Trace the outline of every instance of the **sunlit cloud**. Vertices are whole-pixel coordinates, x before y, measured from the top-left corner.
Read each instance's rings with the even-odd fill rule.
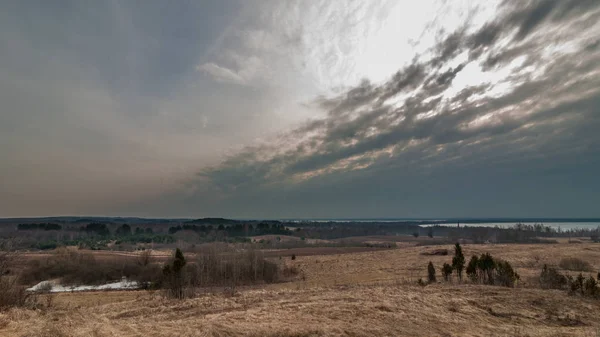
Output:
[[[462,195],[495,194],[475,211],[482,215],[547,215],[522,186],[543,189],[556,197],[547,203],[563,215],[590,215],[596,210],[588,203],[599,178],[591,173],[598,167],[600,78],[600,7],[597,2],[576,0],[512,2],[428,1],[408,4],[396,1],[324,1],[282,2],[266,1],[162,4],[151,0],[138,7],[126,4],[85,4],[73,1],[61,9],[47,3],[43,11],[24,4],[9,5],[0,15],[0,77],[0,96],[4,107],[0,116],[0,176],[0,212],[6,215],[96,214],[197,216],[299,216],[317,210],[320,216],[421,216],[467,215],[472,208],[449,191],[460,187]],[[549,171],[564,180],[548,190]],[[521,192],[517,202],[511,203],[511,190]],[[360,212],[366,202],[371,205],[367,215]],[[575,194],[586,196],[577,203],[572,200]],[[568,179],[588,181],[567,184]],[[326,209],[319,205],[329,203],[336,205]]]

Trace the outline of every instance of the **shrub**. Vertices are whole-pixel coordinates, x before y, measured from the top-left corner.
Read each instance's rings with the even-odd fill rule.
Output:
[[[482,254],[478,260],[478,265],[479,277],[480,281],[493,285],[494,283],[494,271],[496,267],[496,264],[493,258],[489,253],[484,253],[486,254]]]
[[[592,267],[588,262],[576,257],[568,257],[570,258],[565,258],[561,259],[559,263],[559,267],[566,270],[586,272],[590,272],[592,271]]]
[[[279,278],[280,270],[278,264],[266,260],[261,252],[250,249],[242,251],[231,250],[225,245],[213,245],[206,246],[203,251],[198,253],[198,258],[190,263],[195,266],[196,271],[189,271],[191,277],[193,286],[219,286],[237,284],[235,285],[252,284],[263,282],[269,283],[276,282]],[[291,270],[281,270],[282,275],[287,277]]]
[[[598,287],[598,282],[591,276],[589,276],[585,281],[583,286],[585,295],[596,297],[600,294],[600,291]]]
[[[428,281],[429,283],[433,283],[436,282],[436,272],[432,262],[430,261],[428,265]]]
[[[452,260],[452,266],[457,272],[459,280],[462,280],[462,275],[464,268],[465,262],[465,258],[462,252],[462,248],[459,243],[456,243],[455,248],[455,254]]]
[[[47,258],[38,260],[33,260],[26,266],[21,274],[20,281],[24,284],[31,284],[51,279],[60,278],[62,283],[67,285],[100,284],[112,281],[119,280],[123,277],[135,279],[144,269],[133,259],[123,257],[111,259],[104,259],[96,260],[93,254],[86,252],[71,250],[64,248],[60,248],[51,256]]]
[[[521,278],[514,270],[508,261],[498,260],[496,262],[496,272],[494,280],[495,284],[507,287],[514,287],[515,283]]]
[[[282,270],[282,275],[286,278],[294,277],[300,273],[299,269],[295,266],[285,266]]]
[[[542,271],[540,275],[540,286],[545,289],[562,289],[567,286],[568,282],[567,278],[559,272],[554,268],[550,268],[546,265],[544,265]]]
[[[445,262],[442,268],[442,273],[445,281],[449,281],[450,280],[450,276],[452,273],[453,269],[451,265]]]
[[[479,257],[473,255],[467,266],[466,271],[468,278],[473,282],[483,283],[491,285],[499,285],[509,287],[514,287],[515,284],[521,277],[516,273],[511,264],[507,261],[495,259],[488,253],[484,253]]]
[[[413,234],[412,235],[416,238],[420,237],[419,236],[419,232],[413,232]]]
[[[421,253],[421,255],[441,256],[447,256],[448,254],[448,250],[446,249],[436,249],[432,251],[426,251]]]
[[[569,289],[571,293],[581,293],[583,296],[585,290],[584,286],[585,280],[584,276],[580,273],[576,278],[571,277],[573,276],[568,276],[567,278],[569,286]]]
[[[296,255],[294,254],[292,254],[291,259],[291,260],[295,260],[296,259]]]
[[[36,301],[35,295],[26,291],[24,286],[20,285],[17,277],[12,275],[10,276],[5,275],[0,277],[0,310],[7,309],[11,307],[18,307],[34,305]]]
[[[24,286],[20,285],[20,281],[18,276],[12,273],[12,268],[15,261],[15,257],[14,253],[7,251],[0,251],[0,310],[18,306],[27,306],[36,304],[36,299],[35,295],[27,292],[26,291]],[[5,247],[0,244],[1,248],[9,250],[11,247]]]
[[[466,271],[468,277],[472,282],[476,282],[479,281],[480,276],[478,272],[479,264],[479,260],[477,256],[473,255],[469,262],[467,266]]]

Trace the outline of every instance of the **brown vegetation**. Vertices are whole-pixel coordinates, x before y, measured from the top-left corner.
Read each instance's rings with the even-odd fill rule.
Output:
[[[432,248],[421,247],[332,255],[297,255],[295,261],[290,258],[291,254],[279,254],[285,258],[264,258],[262,252],[222,247],[211,252],[208,246],[185,254],[189,283],[214,289],[212,293],[199,294],[179,301],[165,299],[159,292],[141,291],[60,294],[54,299],[53,308],[44,312],[14,308],[0,314],[0,336],[159,336],[170,335],[193,336],[528,336],[594,336],[600,326],[600,302],[589,296],[571,296],[567,290],[541,289],[543,265],[556,266],[563,258],[575,256],[590,263],[594,271],[600,268],[600,247],[589,242],[567,248],[567,243],[543,245],[461,245],[461,253],[467,256],[489,253],[497,261],[506,261],[522,278],[516,288],[475,285],[465,282],[434,283],[426,287],[415,286],[418,279],[428,280],[428,274],[445,264],[451,269],[449,257],[441,255],[421,255]],[[275,275],[292,281],[267,284],[264,272],[274,265],[280,270]],[[590,289],[590,274],[573,278],[584,285],[582,289]],[[138,255],[132,262],[141,265],[148,265],[146,257]],[[242,284],[253,286],[230,291],[230,285],[238,286]],[[429,259],[435,269],[425,268]],[[440,249],[456,248],[449,245]]]
[[[559,263],[559,267],[566,270],[574,271],[591,272],[593,269],[589,262],[588,262],[576,257],[566,257],[561,259]]]
[[[163,300],[160,296],[142,292],[137,297],[129,297],[124,301],[77,306],[71,306],[72,298],[81,297],[89,298],[86,302],[94,302],[96,296],[84,294],[64,294],[53,311],[46,313],[16,309],[0,315],[0,334],[7,337],[18,336],[54,336],[43,332],[52,329],[66,336],[150,336],[384,336],[528,336],[532,337],[553,336],[594,336],[600,323],[600,302],[584,302],[565,293],[532,289],[514,289],[467,285],[440,285],[426,287],[387,285],[363,286],[346,286],[280,290],[249,290],[232,297],[217,293],[180,301]]]

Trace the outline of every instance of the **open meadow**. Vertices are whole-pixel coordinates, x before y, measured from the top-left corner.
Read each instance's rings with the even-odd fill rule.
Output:
[[[294,260],[286,249],[267,258],[287,267],[297,269],[296,276],[281,282],[235,288],[233,292],[221,287],[211,287],[194,297],[180,300],[164,298],[159,291],[140,290],[45,294],[39,295],[40,306],[36,309],[14,308],[0,313],[0,335],[8,337],[99,336],[533,336],[600,336],[600,300],[571,294],[566,291],[540,289],[539,276],[543,265],[558,266],[564,258],[576,257],[589,263],[592,268],[583,275],[595,275],[600,269],[600,245],[582,239],[574,243],[564,240],[551,244],[463,244],[463,251],[467,259],[474,254],[489,253],[512,264],[520,278],[514,288],[474,284],[466,280],[459,282],[455,276],[446,283],[438,270],[438,281],[421,287],[417,279],[427,279],[427,265],[430,260],[437,270],[452,260],[452,245],[419,246],[401,245],[395,249],[349,252],[326,251],[319,255],[302,253],[301,249],[294,249]],[[430,255],[445,249],[449,251],[449,255]],[[557,269],[575,275],[574,271]]]

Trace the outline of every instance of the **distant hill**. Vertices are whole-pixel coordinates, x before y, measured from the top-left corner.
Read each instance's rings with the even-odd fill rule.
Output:
[[[237,220],[221,218],[202,218],[184,222],[187,224],[198,224],[223,225],[234,225],[242,222],[238,220]]]

